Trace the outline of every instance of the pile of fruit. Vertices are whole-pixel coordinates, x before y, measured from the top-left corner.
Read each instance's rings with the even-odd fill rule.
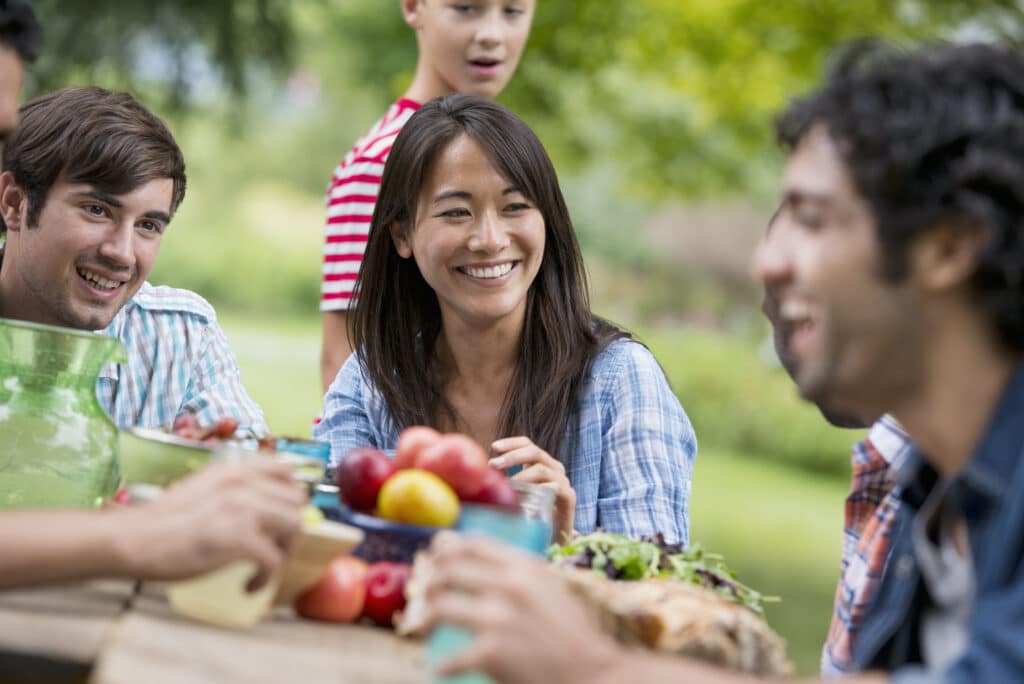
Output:
[[[486,452],[468,436],[457,434],[442,434],[428,427],[417,426],[406,429],[399,438],[394,459],[373,447],[362,447],[349,452],[338,465],[335,476],[341,502],[353,510],[373,514],[386,520],[429,527],[451,527],[458,518],[461,503],[486,504],[513,511],[519,511],[519,497],[505,474],[489,465]]]
[[[391,627],[394,613],[403,609],[406,602],[404,593],[405,585],[411,573],[411,565],[384,561],[368,564],[361,559],[351,556],[341,556],[331,562],[326,572],[316,585],[297,599],[294,606],[297,614],[310,619],[332,622],[347,623],[366,618],[381,626]]]
[[[355,511],[399,523],[436,528],[452,526],[458,518],[462,503],[489,505],[516,512],[520,510],[519,497],[505,474],[489,465],[486,453],[475,441],[461,434],[444,434],[423,425],[404,430],[398,440],[394,458],[373,447],[357,448],[346,454],[336,469],[335,481],[341,503]],[[359,558],[344,556],[333,560],[327,572],[313,588],[301,596],[295,603],[296,612],[303,617],[332,622],[352,622],[366,617],[379,625],[391,626],[394,614],[405,607],[405,585],[411,573],[411,565],[382,561],[368,564]]]

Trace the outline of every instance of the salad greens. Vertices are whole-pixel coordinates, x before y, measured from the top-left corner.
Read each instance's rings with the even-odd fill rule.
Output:
[[[699,544],[692,544],[684,549],[681,545],[666,543],[661,534],[636,540],[619,534],[596,532],[575,537],[564,544],[554,544],[548,550],[548,556],[555,564],[586,568],[603,573],[610,579],[627,581],[654,578],[671,578],[707,588],[763,617],[763,603],[777,601],[777,597],[765,596],[737,581],[735,575],[724,563],[722,556],[705,552]]]

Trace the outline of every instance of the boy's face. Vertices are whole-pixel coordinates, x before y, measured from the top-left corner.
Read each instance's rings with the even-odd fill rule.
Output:
[[[884,281],[880,274],[880,249],[873,212],[864,197],[856,189],[835,144],[823,125],[812,128],[800,141],[789,160],[783,183],[783,199],[777,216],[754,255],[754,267],[769,296],[778,303],[777,343],[803,398],[834,409],[861,415],[875,415],[885,402],[906,391],[919,376],[924,325],[920,293],[911,277],[895,284]]]
[[[68,182],[63,176],[51,187],[36,226],[26,226],[26,197],[8,172],[0,178],[0,205],[10,233],[4,262],[10,261],[20,295],[17,300],[4,302],[4,313],[9,317],[80,329],[95,330],[105,328],[148,276],[156,259],[163,231],[170,220],[173,183],[172,179],[154,179],[128,193],[114,196],[99,191],[90,184]]]
[[[433,78],[434,92],[438,95],[462,92],[493,98],[501,92],[515,72],[527,39],[537,0],[402,0],[406,21],[417,33],[421,67],[426,67]]]

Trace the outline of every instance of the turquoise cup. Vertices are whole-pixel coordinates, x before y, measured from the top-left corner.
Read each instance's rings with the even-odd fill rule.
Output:
[[[505,512],[493,507],[469,505],[463,507],[456,529],[462,533],[484,535],[523,550],[542,555],[550,544],[552,535],[551,514],[553,503],[553,490],[541,487],[525,494],[519,485],[520,493],[525,512],[518,514]],[[450,625],[440,625],[431,632],[427,642],[427,660],[431,671],[450,656],[470,646],[473,640],[473,634],[467,630]],[[453,677],[433,677],[434,684],[493,684],[493,680],[483,673],[468,673]],[[540,498],[539,507],[533,499]]]

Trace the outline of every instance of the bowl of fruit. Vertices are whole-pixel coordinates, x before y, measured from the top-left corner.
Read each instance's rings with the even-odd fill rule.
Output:
[[[493,506],[517,512],[520,507],[518,494],[504,473],[491,467],[483,448],[467,436],[456,434],[442,434],[428,427],[416,426],[407,429],[399,436],[394,458],[373,447],[361,447],[346,453],[335,470],[335,482],[338,492],[339,506],[325,509],[327,517],[361,529],[365,539],[352,553],[369,562],[384,561],[411,563],[416,552],[427,547],[436,531],[456,525],[463,505],[468,503]]]
[[[121,476],[127,485],[143,484],[165,486],[197,470],[210,461],[217,442],[233,437],[238,427],[238,420],[229,416],[218,419],[214,424],[204,428],[200,427],[194,415],[184,414],[177,419],[171,432],[155,429],[132,427],[121,429],[119,436],[119,463]]]

